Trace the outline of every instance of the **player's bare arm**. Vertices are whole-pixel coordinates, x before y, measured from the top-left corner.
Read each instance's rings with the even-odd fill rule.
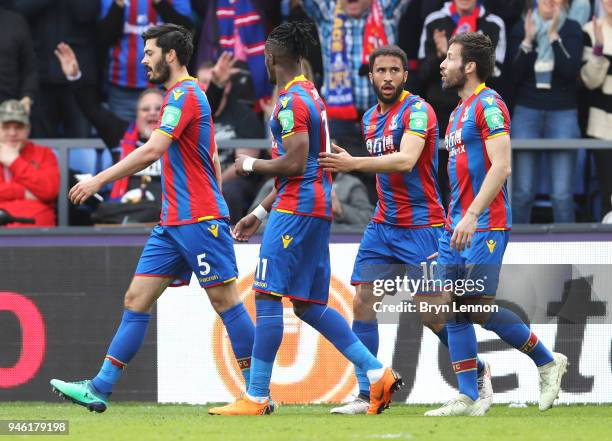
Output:
[[[403,133],[399,151],[387,155],[375,157],[354,157],[344,150],[333,144],[333,153],[321,152],[319,162],[326,171],[337,172],[349,172],[353,171],[379,173],[388,173],[397,172],[404,173],[411,172],[418,160],[422,152],[425,145],[425,139],[412,133]]]
[[[274,187],[269,194],[264,199],[258,207],[244,217],[237,223],[232,232],[232,235],[235,240],[241,242],[247,242],[257,230],[270,211],[277,195],[277,191]]]
[[[69,198],[72,203],[77,204],[81,204],[94,194],[98,192],[101,187],[107,184],[123,177],[130,176],[146,168],[159,159],[169,147],[173,140],[168,136],[157,131],[155,131],[146,143],[131,153],[122,160],[91,178],[87,179],[81,181],[72,188],[69,193]]]
[[[256,159],[249,156],[239,156],[235,162],[236,172],[243,175],[253,172],[260,174],[275,176],[298,176],[303,174],[306,169],[309,146],[309,137],[307,132],[298,132],[290,135],[283,139],[283,148],[286,153],[277,158],[268,160],[260,159]]]
[[[461,251],[470,246],[473,234],[476,230],[478,219],[480,215],[492,202],[501,190],[506,180],[511,173],[511,147],[510,136],[506,134],[486,140],[485,144],[488,158],[491,162],[491,166],[486,175],[480,190],[467,211],[465,215],[458,224],[454,231],[451,241],[451,246]]]
[[[215,146],[215,152],[213,156],[213,161],[217,183],[219,188],[219,191],[222,191],[222,184],[223,178],[222,171],[217,149]]]

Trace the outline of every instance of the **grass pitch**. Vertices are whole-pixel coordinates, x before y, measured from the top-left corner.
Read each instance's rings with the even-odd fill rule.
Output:
[[[176,440],[180,441],[201,440],[295,441],[374,440],[453,440],[467,439],[474,441],[521,440],[553,441],[578,440],[591,441],[612,440],[612,406],[559,406],[541,414],[534,405],[524,409],[516,409],[501,405],[493,407],[485,418],[456,417],[452,418],[426,418],[422,416],[425,411],[433,407],[396,405],[379,416],[349,416],[329,415],[329,405],[293,406],[282,406],[271,416],[249,417],[230,417],[208,416],[208,406],[168,405],[145,403],[112,403],[104,414],[89,413],[84,407],[66,403],[36,403],[16,402],[0,404],[0,419],[33,419],[68,420],[70,433],[66,437],[41,435],[0,436],[0,441],[4,439],[29,439],[38,440],[49,439],[133,441],[140,440]]]

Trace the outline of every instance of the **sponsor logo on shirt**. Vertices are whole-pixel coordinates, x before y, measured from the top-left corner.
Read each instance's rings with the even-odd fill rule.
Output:
[[[369,138],[366,142],[366,146],[368,151],[371,156],[380,156],[386,154],[395,152],[396,150],[394,143],[393,136],[388,134],[387,136],[375,138]]]

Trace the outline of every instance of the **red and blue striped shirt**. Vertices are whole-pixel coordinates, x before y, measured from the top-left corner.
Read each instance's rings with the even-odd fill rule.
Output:
[[[328,219],[332,219],[332,207],[331,198],[332,180],[331,173],[323,171],[318,162],[319,152],[330,151],[330,142],[325,104],[313,84],[302,75],[295,78],[280,91],[270,122],[270,126],[273,137],[272,157],[276,158],[285,154],[283,147],[283,141],[296,133],[305,132],[309,134],[309,148],[306,169],[303,175],[297,176],[275,178],[275,186],[278,194],[273,206],[275,210],[299,215],[320,217]]]
[[[372,220],[374,222],[410,228],[432,226],[441,226],[444,222],[444,211],[437,182],[437,139],[438,135],[437,118],[431,106],[421,98],[404,91],[397,103],[383,115],[378,105],[371,108],[363,115],[362,130],[368,151],[371,156],[382,156],[399,151],[404,133],[410,133],[425,139],[425,145],[415,167],[408,173],[376,173],[378,201]]]
[[[486,175],[492,164],[487,153],[485,141],[499,136],[510,134],[510,118],[506,104],[497,92],[487,87],[484,83],[479,86],[471,97],[460,103],[451,114],[445,138],[445,145],[449,152],[448,171],[451,192],[451,196],[446,223],[446,229],[453,230],[464,215],[479,192]],[[503,187],[488,208],[483,211],[478,220],[477,231],[512,229],[512,220],[506,182]]]
[[[132,0],[125,1],[123,31],[121,38],[110,48],[109,59],[109,80],[112,85],[131,88],[148,88],[148,82],[146,71],[140,62],[144,51],[144,43],[141,34],[153,26],[163,24],[163,21],[153,6],[152,0]],[[187,17],[191,16],[191,5],[189,0],[169,0],[173,7],[178,13]],[[101,18],[106,16],[114,0],[101,0]]]
[[[162,157],[162,196],[161,225],[176,225],[199,222],[206,220],[229,217],[228,208],[219,188],[213,159],[216,152],[216,147],[210,107],[202,86],[194,77],[184,77],[168,90],[160,112],[161,118],[159,126],[156,130],[170,137],[173,141]]]

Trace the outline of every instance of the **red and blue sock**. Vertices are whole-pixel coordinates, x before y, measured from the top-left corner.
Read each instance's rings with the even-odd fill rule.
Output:
[[[445,325],[445,327],[439,332],[435,332],[434,330],[434,333],[439,339],[442,344],[448,348],[448,332]],[[484,364],[481,359],[477,357],[477,374],[479,377],[482,373],[484,369]]]
[[[250,378],[251,357],[253,349],[255,327],[243,304],[242,302],[236,305],[219,314],[224,324],[232,346],[233,351],[238,363],[245,381],[245,384],[248,389]]]
[[[490,316],[488,320],[482,327],[486,329],[494,332],[503,340],[515,348],[528,355],[534,362],[538,366],[542,366],[553,361],[553,356],[549,349],[545,346],[522,320],[521,318],[512,311],[508,309],[500,307],[497,312],[493,312]]]
[[[117,382],[126,366],[136,354],[142,345],[144,340],[150,319],[150,314],[146,313],[134,312],[126,309],[123,314],[121,323],[109,347],[106,357],[98,374],[92,379],[92,384],[96,392],[105,397],[109,396],[115,383]]]
[[[474,328],[472,323],[462,322],[456,323],[448,323],[446,327],[448,334],[448,347],[453,369],[457,378],[460,393],[466,395],[475,401],[478,399],[477,378],[477,342]]]

